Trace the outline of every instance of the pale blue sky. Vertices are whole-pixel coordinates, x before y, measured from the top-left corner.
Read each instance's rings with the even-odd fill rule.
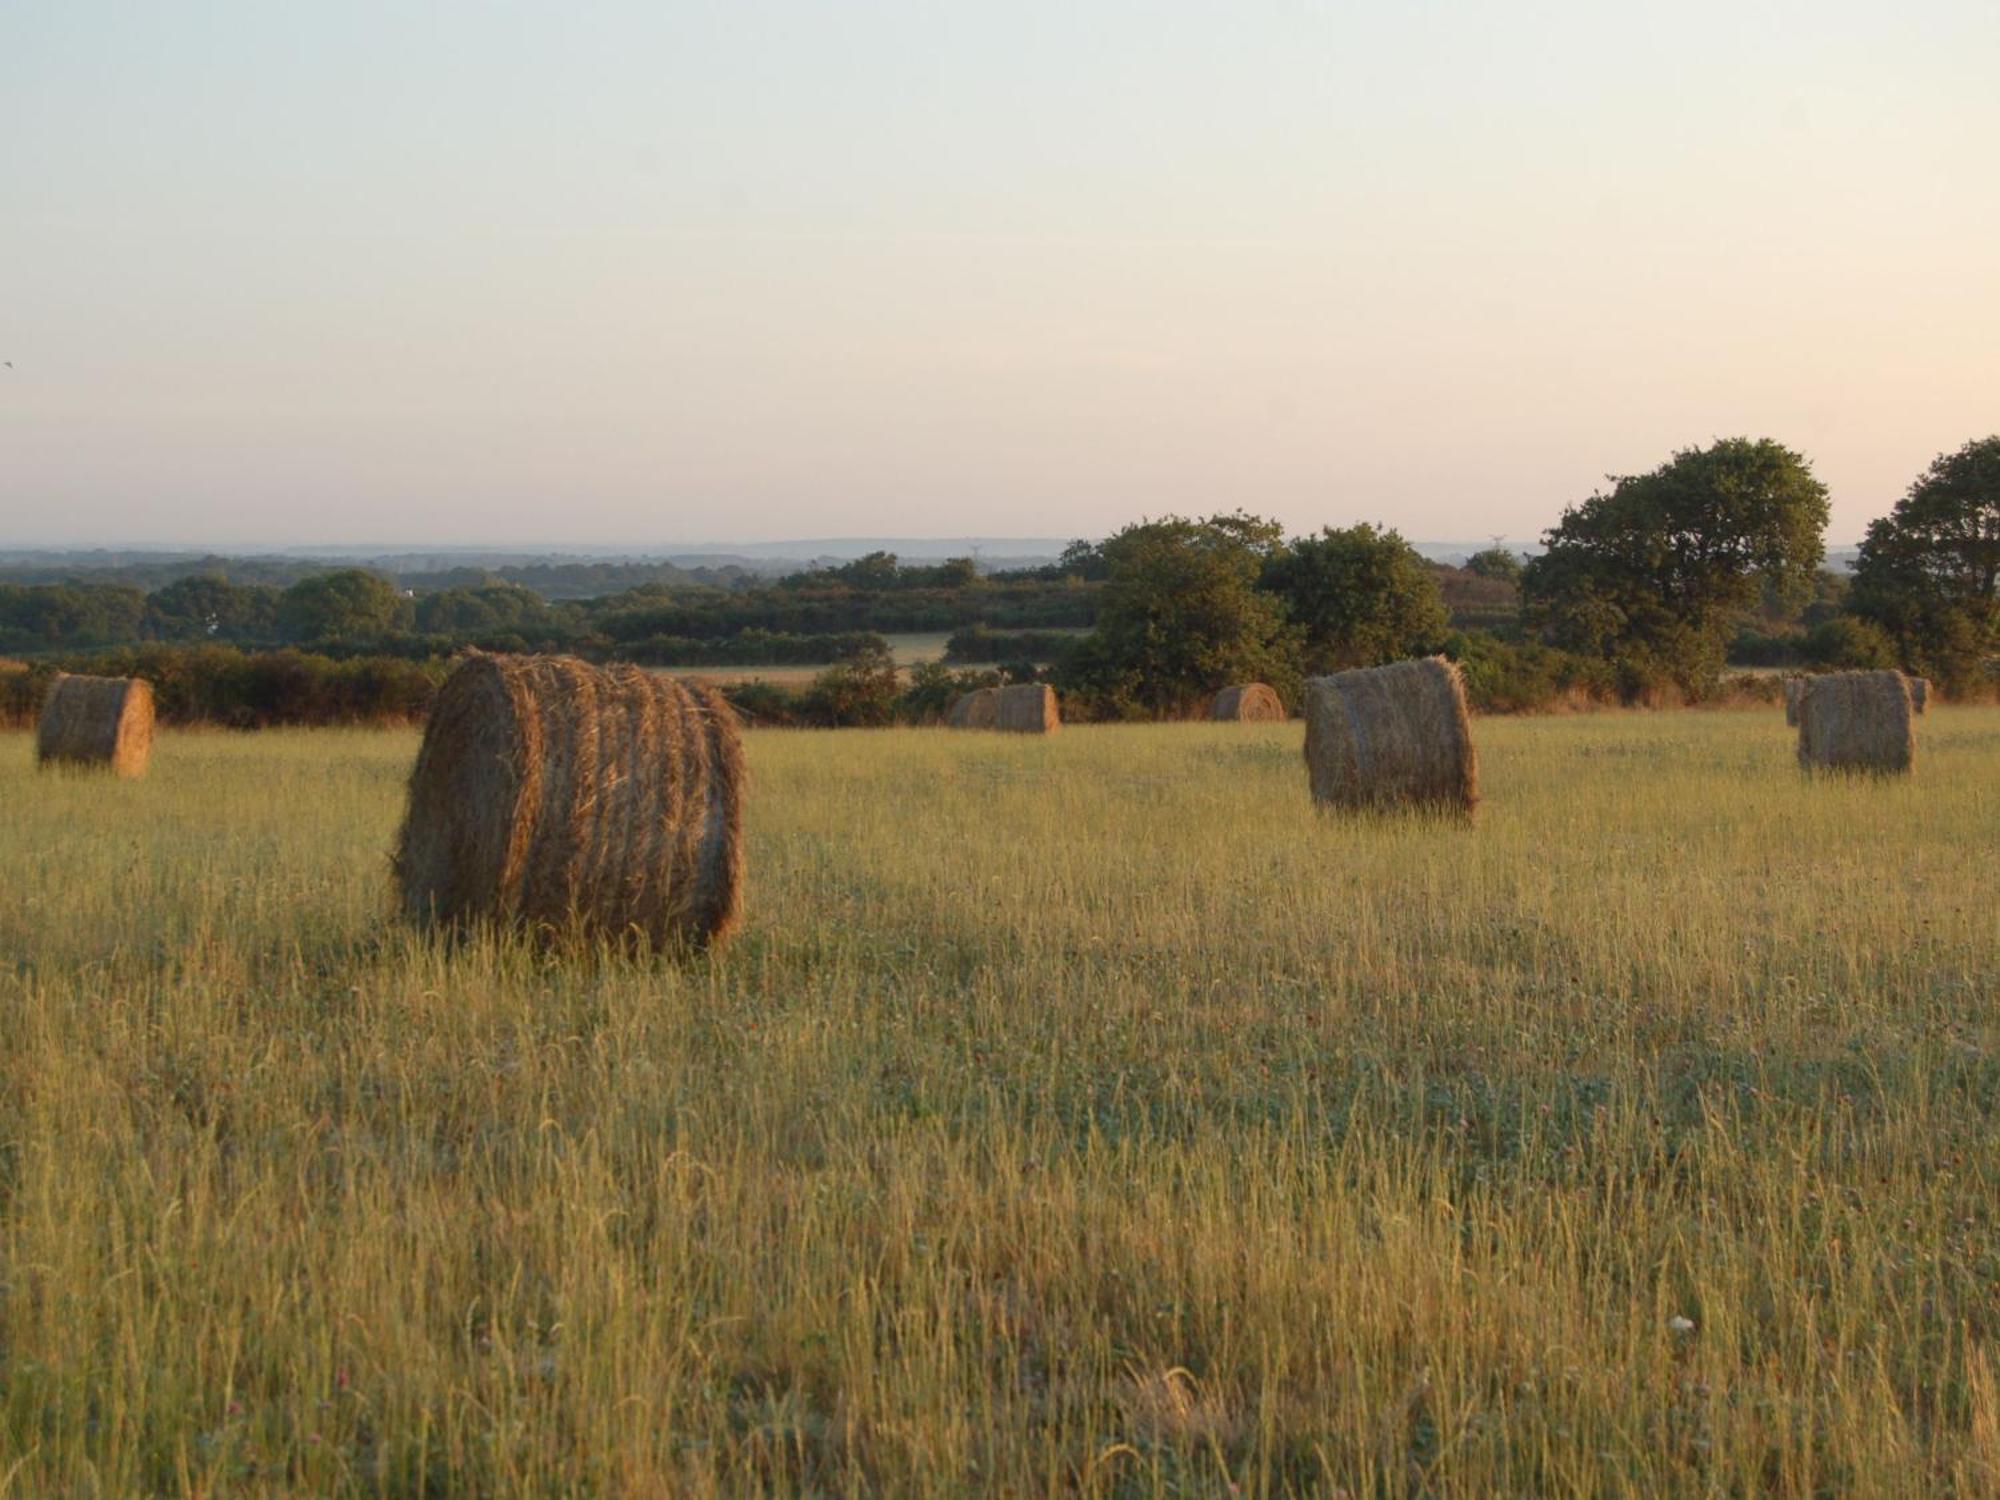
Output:
[[[1835,492],[1834,541],[1852,540],[1935,453],[2000,426],[2000,6],[1988,0],[1558,3],[862,3],[336,4],[10,0],[0,11],[0,359],[0,542],[624,542],[872,534],[1094,535],[1140,514],[1247,506],[1295,527],[1381,519],[1417,538],[1531,537],[1597,481],[1722,434],[1770,435],[1805,451]]]

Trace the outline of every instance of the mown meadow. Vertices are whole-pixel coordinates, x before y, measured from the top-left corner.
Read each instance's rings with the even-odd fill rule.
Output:
[[[1994,1495],[2000,1484],[2000,709],[1950,708],[1921,720],[1918,774],[1904,781],[1804,779],[1777,710],[1479,721],[1485,804],[1477,825],[1314,815],[1296,725],[1079,727],[1048,740],[916,730],[750,733],[750,920],[733,947],[683,966],[551,957],[490,937],[447,950],[390,922],[387,861],[414,732],[166,733],[143,782],[35,774],[27,735],[0,740],[0,1495],[1615,1495]]]

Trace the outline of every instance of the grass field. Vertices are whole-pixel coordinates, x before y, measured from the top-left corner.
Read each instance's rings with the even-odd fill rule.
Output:
[[[0,1494],[519,1495],[1995,1495],[2000,1472],[2000,710],[1955,709],[1921,720],[1918,776],[1903,783],[1805,781],[1774,711],[1480,721],[1486,805],[1477,828],[1313,816],[1292,725],[1076,728],[1048,741],[917,731],[753,734],[750,921],[733,949],[683,970],[547,961],[505,944],[441,953],[385,921],[387,853],[413,733],[168,734],[139,784],[34,775],[25,735],[0,743]]]

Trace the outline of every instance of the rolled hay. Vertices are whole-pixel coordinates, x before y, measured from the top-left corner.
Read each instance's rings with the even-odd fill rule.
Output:
[[[1211,701],[1209,718],[1218,721],[1253,722],[1283,721],[1287,716],[1282,701],[1273,689],[1261,682],[1227,687],[1219,691]]]
[[[1312,796],[1317,803],[1348,808],[1427,808],[1470,816],[1478,803],[1477,765],[1462,677],[1457,665],[1439,656],[1312,679],[1307,683],[1305,753]]]
[[[739,920],[743,880],[741,816],[745,771],[736,717],[718,692],[623,665],[600,669],[570,657],[467,656],[439,689],[409,784],[407,809],[393,862],[404,916],[415,923],[457,929],[482,920],[524,928],[545,939],[564,935],[645,941],[655,949],[702,948],[726,938]]]
[[[51,682],[38,722],[36,749],[38,765],[68,765],[106,769],[121,777],[141,777],[149,762],[155,727],[154,699],[150,684],[142,679],[60,674]]]
[[[1912,711],[1919,716],[1925,714],[1931,690],[1929,679],[1917,676],[1910,676],[1906,674],[1905,679],[1909,692]]]
[[[949,726],[956,729],[990,729],[994,727],[1000,690],[996,688],[979,688],[963,695],[953,704],[948,717]]]
[[[1035,683],[1011,685],[997,690],[993,727],[999,730],[1028,733],[1051,733],[1060,728],[1060,716],[1055,692],[1048,684]]]
[[[1785,678],[1783,684],[1785,699],[1785,712],[1786,724],[1791,727],[1796,727],[1799,722],[1799,707],[1808,679],[1794,676]]]
[[[1910,772],[1914,757],[1912,690],[1901,672],[1890,670],[1827,673],[1809,679],[1798,706],[1798,762],[1804,769],[1903,774]]]

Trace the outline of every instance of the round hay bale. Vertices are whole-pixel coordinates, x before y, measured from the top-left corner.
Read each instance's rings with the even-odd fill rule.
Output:
[[[65,765],[106,769],[121,777],[141,777],[147,768],[154,736],[155,712],[152,688],[146,680],[59,674],[50,684],[38,723],[36,749],[38,766]]]
[[[1922,715],[1926,713],[1931,687],[1929,679],[1919,676],[1905,676],[1913,714]]]
[[[956,729],[992,729],[995,725],[999,688],[978,688],[963,695],[953,704],[948,717],[949,726]]]
[[[1833,672],[1810,678],[1799,702],[1797,759],[1803,769],[1907,775],[1914,763],[1913,703],[1908,680],[1897,670]]]
[[[402,911],[413,922],[455,929],[479,920],[524,927],[540,936],[577,935],[642,940],[656,949],[700,948],[723,939],[739,920],[743,874],[741,812],[745,775],[737,721],[722,695],[708,687],[653,675],[629,665],[598,668],[573,658],[474,655],[459,664],[438,692],[409,784],[408,805],[394,860]]]
[[[1441,656],[1315,678],[1307,683],[1305,755],[1312,795],[1317,803],[1346,808],[1427,808],[1470,816],[1478,802],[1477,764],[1460,668]]]
[[[1783,685],[1785,700],[1785,718],[1787,726],[1796,727],[1799,721],[1799,707],[1808,679],[1796,675],[1783,679]]]
[[[999,730],[1028,733],[1053,733],[1061,726],[1056,694],[1051,686],[1040,683],[1008,685],[997,692],[994,727]]]
[[[1218,692],[1211,701],[1209,719],[1217,721],[1250,722],[1283,721],[1287,716],[1282,700],[1271,687],[1261,682],[1226,687]]]

